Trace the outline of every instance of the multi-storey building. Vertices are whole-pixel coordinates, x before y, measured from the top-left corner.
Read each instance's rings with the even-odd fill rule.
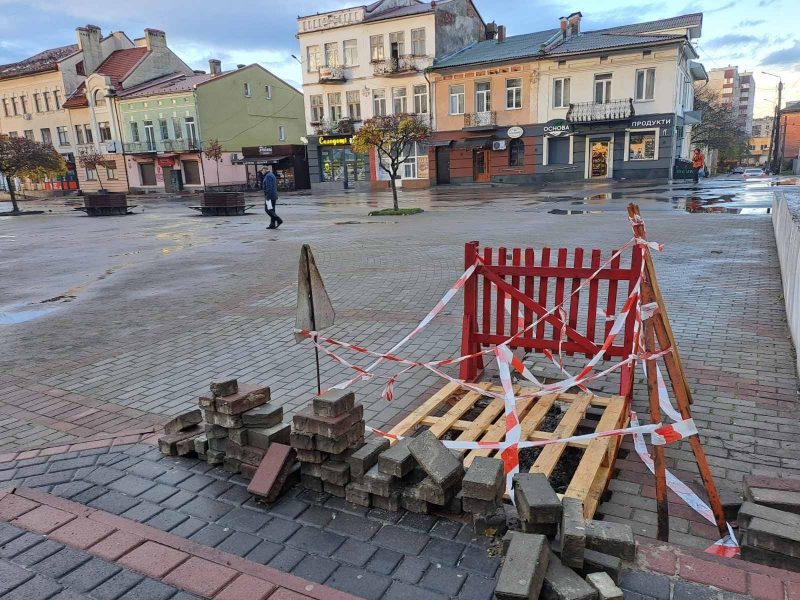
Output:
[[[92,25],[77,28],[77,43],[47,50],[19,62],[0,66],[0,133],[12,136],[24,136],[37,141],[52,144],[65,159],[68,170],[67,177],[61,180],[43,183],[35,182],[23,182],[26,188],[42,186],[48,189],[77,189],[77,180],[75,158],[79,145],[84,142],[86,135],[84,127],[87,123],[73,123],[65,106],[65,100],[115,51],[134,47],[134,43],[122,32],[113,32],[104,38],[99,27]]]
[[[693,109],[693,82],[708,77],[690,41],[701,35],[702,13],[595,31],[581,31],[581,12],[561,18],[559,27],[536,33],[507,37],[501,25],[496,39],[483,41],[435,63],[433,75],[437,130],[430,146],[431,180],[436,183],[486,181],[526,183],[545,180],[671,178],[676,159],[689,157],[690,126],[700,121]]]
[[[388,176],[369,155],[358,155],[350,147],[350,137],[361,121],[375,116],[396,113],[414,113],[431,118],[431,85],[424,72],[436,60],[484,39],[486,27],[471,0],[441,0],[437,2],[420,2],[416,0],[379,0],[371,4],[298,18],[298,38],[300,42],[311,182],[314,187],[362,186],[381,181],[387,182]],[[425,150],[419,145],[405,164],[401,174],[403,186],[428,185],[428,158]]]
[[[305,128],[302,94],[259,65],[240,66],[235,70],[222,72],[220,60],[211,59],[209,73],[174,73],[127,89],[117,94],[123,148],[130,191],[158,191],[175,192],[183,189],[196,190],[206,187],[241,188],[249,181],[257,186],[257,171],[262,166],[271,165],[285,189],[308,187],[304,148],[299,144]],[[213,139],[219,142],[223,151],[220,161],[209,160],[202,152],[205,143]],[[252,160],[246,156],[255,147]]]
[[[708,87],[717,93],[724,104],[729,108],[731,113],[735,118],[740,130],[749,137],[757,135],[753,132],[753,114],[756,90],[756,84],[752,72],[739,72],[738,66],[729,66],[722,68],[711,69],[709,73]]]
[[[77,167],[77,172],[81,188],[90,192],[103,188],[112,191],[124,191],[128,190],[127,171],[123,156],[120,115],[115,100],[118,95],[145,82],[173,73],[193,74],[192,69],[185,63],[167,46],[165,32],[146,28],[144,37],[134,40],[132,47],[113,51],[93,70],[62,105],[68,110],[70,121],[74,124],[78,154],[90,147],[104,156],[105,166],[101,171]],[[93,36],[84,40],[84,48],[95,48],[100,40]]]
[[[741,130],[748,136],[753,135],[753,115],[756,91],[756,84],[752,72],[742,72],[739,77],[738,117],[737,122]]]
[[[767,164],[769,155],[771,141],[769,137],[759,136],[754,136],[749,139],[748,146],[748,150],[749,150],[747,158],[744,160],[745,164],[756,166],[764,166]]]
[[[753,119],[752,133],[753,137],[760,137],[771,138],[774,124],[774,116],[762,117]]]
[[[790,168],[794,165],[793,173],[797,174],[800,169],[800,100],[787,103],[780,113],[780,128],[779,155],[782,160],[781,168]]]

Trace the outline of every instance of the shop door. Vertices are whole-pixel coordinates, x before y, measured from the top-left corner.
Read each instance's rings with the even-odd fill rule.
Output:
[[[168,167],[164,166],[163,169],[164,184],[165,186],[165,192],[172,193],[177,191],[174,186],[174,181],[172,175],[173,171],[172,167]]]
[[[438,147],[436,150],[436,180],[437,184],[450,184],[450,149],[446,147]]]
[[[488,182],[490,178],[489,176],[488,153],[486,150],[480,149],[474,150],[473,159],[473,179],[477,182]]]
[[[608,178],[610,171],[609,165],[610,157],[610,141],[595,141],[590,142],[589,165],[589,178]]]

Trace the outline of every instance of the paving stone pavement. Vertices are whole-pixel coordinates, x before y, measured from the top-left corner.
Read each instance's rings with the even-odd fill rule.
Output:
[[[737,490],[745,473],[800,474],[800,451],[796,446],[797,377],[785,317],[771,223],[767,215],[689,214],[683,209],[689,202],[710,202],[724,194],[743,205],[768,203],[772,192],[764,185],[710,181],[698,189],[643,184],[609,187],[576,186],[541,191],[524,188],[474,189],[404,192],[404,202],[425,207],[427,213],[395,222],[364,217],[365,211],[388,201],[384,194],[345,194],[289,200],[286,232],[264,234],[262,215],[242,219],[208,220],[189,216],[181,205],[147,204],[143,213],[121,220],[80,219],[65,214],[14,222],[17,243],[0,266],[0,282],[16,282],[2,290],[12,302],[37,304],[68,291],[72,298],[47,304],[55,311],[40,319],[0,329],[0,341],[6,352],[0,360],[0,437],[4,448],[57,442],[157,423],[191,406],[215,373],[234,372],[241,380],[270,384],[274,398],[289,414],[305,403],[315,387],[313,354],[306,345],[296,345],[292,336],[297,250],[303,241],[311,241],[338,314],[330,335],[384,349],[399,340],[442,295],[462,270],[463,242],[474,238],[489,246],[542,245],[610,248],[630,238],[624,207],[629,200],[640,202],[651,239],[665,242],[665,252],[654,259],[695,401],[693,409],[715,477],[720,484]],[[655,511],[653,482],[627,442],[600,514],[632,523],[640,536],[655,536]],[[392,404],[380,400],[381,381],[360,383],[356,390],[369,423],[379,426],[395,421],[441,383],[432,375],[418,370],[399,380]],[[459,350],[461,301],[458,295],[436,320],[406,347],[404,355],[413,358],[449,357]],[[702,548],[717,532],[672,497],[671,540]],[[674,443],[667,450],[668,466],[685,481],[698,477],[687,445]],[[338,382],[350,375],[341,365],[322,360],[323,384]],[[640,377],[634,407],[647,412],[643,384]],[[43,241],[63,247],[64,258],[45,253]],[[591,210],[592,214],[550,214],[552,210]],[[615,391],[613,378],[595,389]]]

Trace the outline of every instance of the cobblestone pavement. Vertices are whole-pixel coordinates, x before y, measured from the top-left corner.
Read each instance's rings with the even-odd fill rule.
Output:
[[[635,184],[544,189],[471,187],[402,193],[402,203],[424,207],[427,212],[410,218],[366,217],[367,210],[388,204],[387,194],[346,194],[288,198],[280,210],[287,223],[278,232],[266,232],[262,213],[239,218],[205,219],[193,215],[184,203],[142,202],[134,216],[93,220],[62,207],[45,216],[0,219],[0,285],[4,304],[0,314],[0,438],[4,448],[53,443],[146,426],[193,406],[211,376],[221,372],[235,373],[241,380],[268,384],[289,414],[304,403],[315,388],[313,354],[306,345],[295,345],[292,333],[297,255],[301,242],[311,243],[338,313],[331,335],[385,349],[400,339],[442,295],[463,269],[463,242],[476,239],[489,246],[543,245],[610,249],[631,237],[624,209],[628,201],[639,202],[652,239],[666,243],[665,252],[654,259],[695,400],[693,409],[718,483],[736,489],[746,472],[800,474],[796,416],[797,382],[785,315],[771,223],[765,212],[772,195],[766,184],[714,180],[699,187]],[[632,522],[640,536],[655,536],[653,482],[636,456],[621,456],[609,496],[599,509],[605,518]],[[356,389],[369,423],[381,426],[396,420],[441,383],[431,374],[415,372],[399,380],[392,404],[380,400],[381,383],[362,383]],[[403,353],[410,357],[446,357],[458,352],[461,304],[459,296]],[[716,532],[676,501],[671,506],[672,541],[701,547]],[[667,451],[669,465],[683,480],[697,477],[688,447],[673,444]],[[322,360],[323,385],[342,381],[349,372],[330,361]],[[646,413],[646,398],[640,381],[634,407]],[[688,213],[712,205],[732,212]],[[598,390],[616,390],[613,379]]]

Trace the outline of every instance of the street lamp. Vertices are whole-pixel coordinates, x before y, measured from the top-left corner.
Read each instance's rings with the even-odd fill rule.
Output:
[[[780,134],[780,114],[782,99],[783,82],[780,76],[768,72],[762,71],[762,73],[775,78],[779,79],[778,88],[778,97],[776,106],[772,136],[770,140],[770,145],[768,157],[768,162],[773,173],[780,174],[780,169],[782,165],[782,148],[779,148]]]

